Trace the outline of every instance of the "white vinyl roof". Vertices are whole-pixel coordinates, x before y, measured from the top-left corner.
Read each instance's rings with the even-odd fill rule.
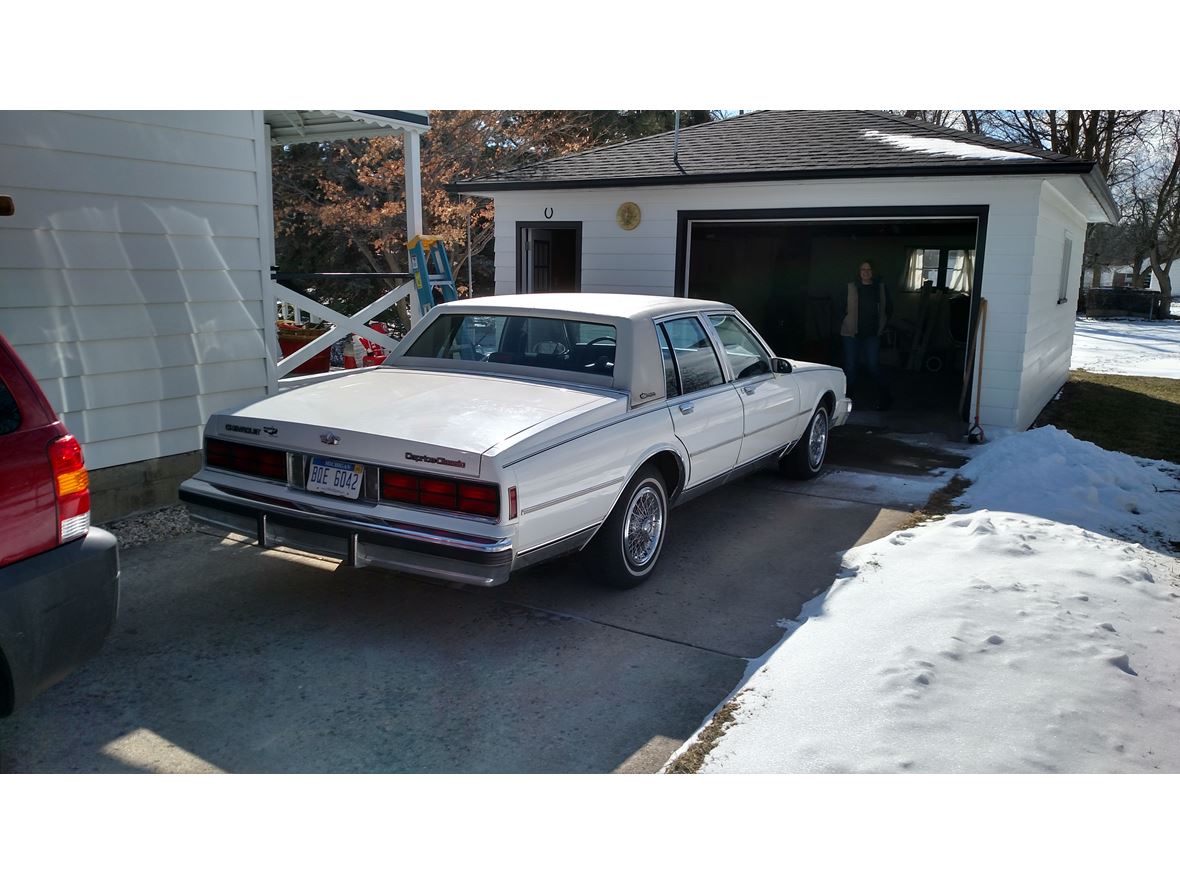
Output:
[[[427,111],[383,110],[264,110],[264,118],[271,131],[271,145],[281,145],[399,134],[414,132],[421,134],[430,130]]]

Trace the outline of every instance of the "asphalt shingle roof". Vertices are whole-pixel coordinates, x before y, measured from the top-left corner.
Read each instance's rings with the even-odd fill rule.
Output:
[[[487,177],[457,182],[446,187],[451,192],[466,192],[565,187],[600,187],[646,184],[693,184],[715,181],[768,180],[899,175],[979,174],[1025,172],[1086,174],[1095,163],[875,111],[764,110],[679,130],[679,168],[673,161],[674,134],[670,132],[501,171]]]

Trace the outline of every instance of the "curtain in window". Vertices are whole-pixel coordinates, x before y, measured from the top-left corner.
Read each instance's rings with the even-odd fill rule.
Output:
[[[957,250],[951,250],[948,256],[947,280],[946,285],[949,290],[970,293],[973,276],[974,250],[967,251]]]
[[[919,248],[910,249],[903,278],[902,289],[908,291],[916,291],[920,289],[923,279],[923,250]]]

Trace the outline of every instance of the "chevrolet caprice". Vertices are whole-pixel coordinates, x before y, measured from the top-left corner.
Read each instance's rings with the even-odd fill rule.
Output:
[[[205,432],[203,468],[179,490],[195,521],[251,537],[262,547],[279,546],[337,556],[353,566],[373,566],[487,587],[505,582],[515,570],[577,550],[604,584],[636,586],[655,570],[669,530],[669,509],[750,471],[776,465],[794,477],[810,479],[822,471],[831,428],[844,423],[851,409],[841,369],[777,357],[740,313],[726,303],[682,298],[586,293],[496,296],[448,303],[431,310],[380,366],[318,376],[304,386],[210,417]]]

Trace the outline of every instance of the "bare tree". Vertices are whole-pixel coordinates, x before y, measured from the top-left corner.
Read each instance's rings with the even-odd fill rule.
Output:
[[[983,119],[982,114],[992,113],[987,111],[955,110],[905,110],[901,111],[890,111],[906,118],[918,120],[940,126],[959,129],[969,133],[982,134],[981,126]]]
[[[984,133],[1008,141],[1025,144],[1064,155],[1095,161],[1114,190],[1134,175],[1136,154],[1144,147],[1154,120],[1152,112],[1145,110],[995,110],[974,112]]]
[[[1160,114],[1159,139],[1145,151],[1143,166],[1130,188],[1128,227],[1134,233],[1137,262],[1133,270],[1138,274],[1141,264],[1141,256],[1145,256],[1159,284],[1165,303],[1171,298],[1170,269],[1180,253],[1180,111],[1165,111]]]

